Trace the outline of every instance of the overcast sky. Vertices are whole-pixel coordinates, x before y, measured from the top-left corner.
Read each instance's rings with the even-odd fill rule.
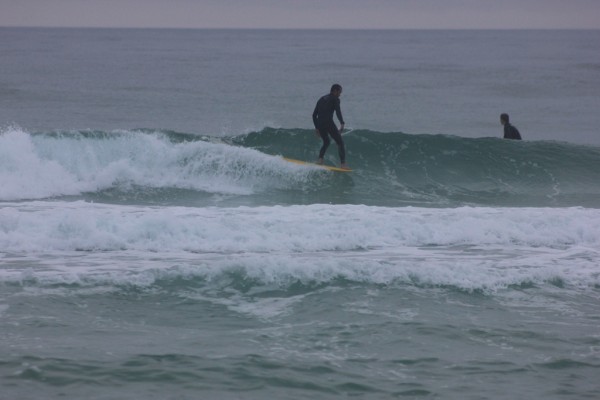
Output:
[[[89,27],[163,27],[186,28],[280,28],[405,29],[424,28],[445,29],[480,28],[505,29],[600,29],[600,0],[0,0],[0,26]]]

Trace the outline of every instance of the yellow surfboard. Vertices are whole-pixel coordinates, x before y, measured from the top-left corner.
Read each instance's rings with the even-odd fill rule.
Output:
[[[322,165],[314,163],[307,162],[294,159],[288,158],[283,157],[284,160],[293,163],[301,165],[314,166],[337,172],[351,172],[352,170],[350,169],[346,169],[338,167],[326,165]]]

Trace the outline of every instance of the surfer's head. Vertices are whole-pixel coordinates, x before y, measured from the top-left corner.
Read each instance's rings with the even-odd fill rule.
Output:
[[[505,113],[502,113],[500,116],[500,120],[503,125],[509,122],[509,115]]]
[[[331,88],[330,93],[338,97],[341,95],[342,91],[342,86],[338,84],[333,84]]]

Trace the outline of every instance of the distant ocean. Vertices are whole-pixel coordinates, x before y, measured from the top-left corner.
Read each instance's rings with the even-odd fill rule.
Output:
[[[0,399],[336,399],[340,398],[503,399],[597,399],[600,385],[600,31],[336,31],[68,29],[0,28]],[[344,86],[341,104],[348,130],[344,136],[351,173],[336,173],[286,162],[282,156],[314,162],[320,145],[312,127],[311,114],[316,101],[335,82]],[[508,112],[525,141],[503,141],[499,115]],[[327,164],[339,163],[334,143],[326,155]]]

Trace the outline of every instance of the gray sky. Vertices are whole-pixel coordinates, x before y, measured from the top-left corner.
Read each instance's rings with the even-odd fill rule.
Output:
[[[198,28],[294,28],[395,29],[432,28],[439,29],[473,28],[510,29],[600,29],[600,0],[0,0],[0,26],[89,27],[153,27]]]

